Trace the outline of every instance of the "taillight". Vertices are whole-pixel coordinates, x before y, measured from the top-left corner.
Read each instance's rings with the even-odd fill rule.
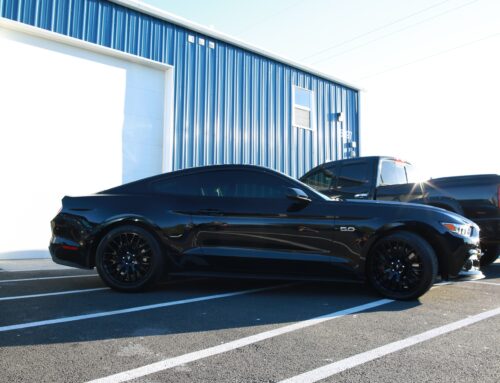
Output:
[[[78,250],[78,247],[74,246],[64,245],[60,246],[65,250],[76,251]]]

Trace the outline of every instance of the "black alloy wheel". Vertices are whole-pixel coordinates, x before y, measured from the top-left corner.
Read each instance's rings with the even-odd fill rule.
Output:
[[[126,291],[137,291],[142,290],[154,284],[161,275],[163,265],[161,252],[157,241],[149,232],[140,227],[127,225],[115,228],[105,235],[99,244],[96,254],[96,266],[99,274],[105,283],[114,289]]]
[[[498,245],[486,245],[483,250],[483,253],[480,259],[480,266],[487,266],[493,263],[499,257],[500,253],[500,246]]]
[[[405,300],[416,299],[428,291],[434,282],[437,274],[438,264],[436,256],[431,246],[421,237],[413,233],[400,231],[389,235],[379,240],[373,247],[370,253],[367,266],[368,278],[375,289],[384,296],[392,299]]]

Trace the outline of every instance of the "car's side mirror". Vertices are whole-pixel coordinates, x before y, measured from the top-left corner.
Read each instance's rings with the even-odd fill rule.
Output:
[[[289,187],[291,188],[287,188],[287,192],[286,194],[287,198],[291,199],[297,202],[306,203],[307,203],[311,202],[311,198],[302,190],[298,188],[293,188]]]

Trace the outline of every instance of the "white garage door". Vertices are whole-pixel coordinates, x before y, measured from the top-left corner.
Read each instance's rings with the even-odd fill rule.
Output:
[[[147,176],[162,172],[163,115],[165,87],[165,72],[142,65],[22,33],[0,28],[0,175],[1,179],[0,212],[0,258],[48,255],[47,248],[50,237],[50,220],[57,214],[63,195],[84,195]]]

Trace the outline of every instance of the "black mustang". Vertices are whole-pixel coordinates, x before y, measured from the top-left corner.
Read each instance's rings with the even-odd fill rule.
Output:
[[[53,232],[50,249],[54,262],[84,268],[96,268],[106,284],[118,290],[136,291],[152,285],[164,275],[194,275],[234,276],[239,275],[274,278],[368,279],[381,294],[394,299],[414,299],[425,293],[432,285],[438,273],[447,278],[458,274],[463,266],[479,256],[479,230],[477,225],[461,216],[438,208],[409,204],[368,201],[332,201],[303,183],[277,172],[261,167],[245,165],[222,165],[187,169],[144,179],[84,197],[64,197],[62,209],[51,223]]]

